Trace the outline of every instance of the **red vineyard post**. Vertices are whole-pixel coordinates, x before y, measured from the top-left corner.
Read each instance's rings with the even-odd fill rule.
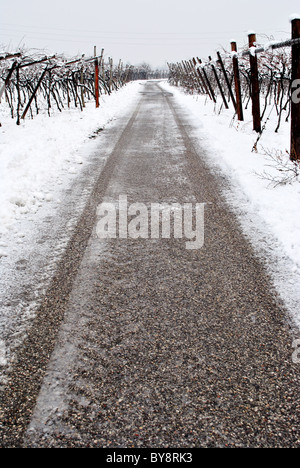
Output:
[[[296,161],[300,161],[300,105],[299,98],[295,99],[292,93],[291,106],[291,147],[290,156],[291,160]],[[300,44],[294,44],[292,47],[292,88],[299,87],[300,73]],[[300,39],[300,19],[296,18],[292,20],[292,39]]]

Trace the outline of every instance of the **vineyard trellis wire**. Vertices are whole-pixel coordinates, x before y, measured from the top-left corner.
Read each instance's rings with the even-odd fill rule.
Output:
[[[19,124],[29,114],[31,118],[40,113],[41,109],[46,110],[50,117],[53,106],[61,111],[72,106],[83,110],[87,101],[94,100],[98,108],[100,104],[99,97],[104,94],[109,95],[131,81],[148,78],[151,74],[150,70],[145,71],[142,67],[127,65],[125,67],[121,59],[116,66],[112,58],[105,60],[104,55],[104,49],[98,57],[95,52],[93,57],[87,58],[85,56],[69,59],[61,55],[46,56],[41,52],[30,53],[23,51],[12,54],[6,53],[0,54],[0,77],[2,81],[0,88],[0,103],[4,98],[9,107],[11,116]]]
[[[224,52],[222,57],[219,51],[215,60],[210,57],[204,64],[199,57],[175,63],[168,63],[169,71],[169,81],[176,86],[181,86],[189,93],[197,93],[205,95],[215,103],[219,97],[224,107],[228,109],[231,104],[239,121],[244,121],[244,111],[252,102],[253,128],[258,134],[258,142],[266,125],[262,125],[264,119],[268,120],[268,106],[277,113],[277,125],[274,132],[278,132],[282,122],[283,112],[286,113],[286,121],[291,121],[291,138],[290,159],[296,161],[300,161],[300,94],[299,90],[300,82],[300,17],[295,17],[290,19],[292,24],[292,36],[290,40],[280,42],[270,41],[262,47],[257,44],[256,33],[248,31],[249,44],[238,54],[236,41],[231,41],[231,53]]]

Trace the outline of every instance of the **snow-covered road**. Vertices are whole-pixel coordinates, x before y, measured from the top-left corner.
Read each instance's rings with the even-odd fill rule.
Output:
[[[299,337],[299,331],[293,326],[291,310],[285,308],[272,284],[277,268],[269,269],[272,263],[290,267],[288,256],[280,257],[267,246],[262,250],[260,235],[279,244],[268,224],[255,213],[246,193],[237,195],[238,180],[229,178],[218,164],[213,163],[209,133],[197,118],[193,120],[189,107],[176,96],[163,92],[156,83],[149,82],[136,89],[126,113],[105,130],[82,170],[81,176],[65,195],[60,216],[66,224],[73,206],[80,201],[79,213],[66,238],[66,243],[58,242],[63,252],[32,327],[27,326],[27,336],[17,352],[7,386],[3,385],[0,413],[2,420],[2,445],[7,446],[48,447],[226,447],[299,447],[299,368],[292,358],[294,338]],[[97,229],[97,208],[102,201],[115,205],[122,194],[132,203],[206,203],[204,247],[187,251],[185,239],[99,239]],[[80,202],[81,191],[87,192]]]

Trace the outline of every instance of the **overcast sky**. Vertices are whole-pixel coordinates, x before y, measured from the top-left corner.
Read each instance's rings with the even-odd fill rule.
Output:
[[[121,58],[125,63],[137,64],[143,61],[149,62],[153,66],[163,66],[167,61],[172,62],[197,56],[204,58],[213,54],[223,46],[228,49],[231,39],[236,39],[239,45],[243,45],[247,39],[247,31],[254,30],[259,34],[273,35],[275,39],[281,40],[290,36],[289,15],[300,12],[300,1],[288,0],[205,0],[153,0],[149,1],[139,0],[86,0],[82,1],[70,0],[52,0],[47,2],[39,0],[2,0],[0,22],[0,48],[12,51],[18,47],[25,45],[30,48],[46,49],[51,53],[65,53],[68,57],[80,54],[92,55],[95,44],[99,51],[104,47],[106,56],[112,56],[116,61]],[[259,36],[259,41],[263,43],[268,40]]]

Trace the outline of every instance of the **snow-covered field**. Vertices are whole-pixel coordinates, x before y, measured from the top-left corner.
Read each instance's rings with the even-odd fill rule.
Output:
[[[287,152],[290,148],[290,123],[285,122],[284,115],[279,132],[275,133],[278,118],[275,110],[270,114],[269,108],[263,123],[269,118],[262,136],[257,146],[257,152],[251,152],[258,136],[253,130],[251,104],[245,112],[245,121],[240,123],[236,120],[232,123],[234,113],[232,107],[228,111],[223,108],[220,113],[221,98],[216,106],[204,96],[188,95],[182,89],[163,83],[164,89],[173,93],[178,101],[188,112],[196,129],[194,137],[205,148],[208,163],[228,177],[230,188],[224,195],[236,212],[246,235],[248,235],[257,250],[268,262],[269,271],[273,278],[274,283],[293,319],[300,325],[300,221],[299,213],[300,199],[300,178],[295,178],[286,184],[277,186],[268,179],[283,179],[285,175],[293,176],[294,165],[290,163]],[[282,153],[282,164],[277,164],[276,156]],[[275,156],[275,162],[270,156]],[[288,168],[288,172],[281,172]]]

